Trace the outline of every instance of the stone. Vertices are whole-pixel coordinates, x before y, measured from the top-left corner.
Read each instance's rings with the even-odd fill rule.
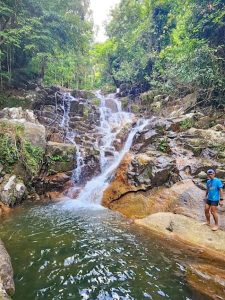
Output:
[[[9,296],[13,296],[13,295],[15,292],[15,287],[13,279],[13,271],[11,263],[11,260],[1,240],[0,241],[0,299],[7,300],[5,299],[10,299]]]
[[[207,178],[207,173],[203,171],[202,171],[198,174],[198,178],[201,179],[206,180]]]
[[[62,172],[72,171],[75,167],[76,162],[75,158],[76,150],[76,146],[72,144],[65,143],[61,143],[53,142],[49,141],[47,144],[46,153],[46,158],[48,167],[47,168],[47,174],[49,175],[53,175],[57,173]]]
[[[110,209],[118,211],[127,217],[132,218],[143,218],[151,214],[158,212],[175,212],[181,214],[188,215],[199,220],[203,220],[204,208],[204,204],[203,200],[206,193],[201,190],[194,184],[192,180],[185,180],[176,183],[171,188],[163,187],[159,187],[146,191],[131,191],[125,194],[119,198],[112,201],[107,205]]]
[[[160,212],[151,215],[145,218],[135,220],[135,223],[148,229],[153,233],[160,237],[169,239],[175,245],[180,241],[184,247],[191,246],[198,250],[200,256],[205,257],[210,257],[225,262],[225,232],[220,230],[213,232],[209,226],[203,225],[199,222],[191,218],[181,215],[168,212]],[[173,224],[173,231],[167,230],[172,222]]]
[[[199,292],[206,297],[210,297],[210,299],[224,299],[225,291],[225,272],[223,268],[215,266],[211,264],[206,264],[194,263],[187,266],[186,279],[191,288]]]
[[[22,202],[26,196],[26,187],[23,182],[14,175],[10,176],[11,175],[5,175],[3,181],[0,185],[0,201],[4,204],[10,207],[12,207]]]

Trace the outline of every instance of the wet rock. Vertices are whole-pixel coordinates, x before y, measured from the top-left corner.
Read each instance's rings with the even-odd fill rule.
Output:
[[[171,178],[171,174],[176,171],[176,167],[172,158],[165,156],[151,156],[142,153],[135,156],[128,154],[125,156],[117,170],[117,171],[109,186],[104,193],[102,202],[104,206],[110,207],[111,203],[118,201],[122,197],[127,194],[134,192],[140,191],[144,191],[148,190],[153,187],[159,186],[168,182]]]
[[[10,207],[12,207],[22,202],[26,196],[26,188],[23,182],[14,175],[5,175],[1,184],[0,185],[0,201],[4,204]]]
[[[46,155],[47,171],[48,175],[53,175],[57,173],[62,172],[72,171],[75,167],[76,159],[75,161],[76,146],[72,144],[63,143],[49,142],[48,141],[46,151]]]
[[[13,296],[13,295],[15,292],[15,287],[13,279],[13,271],[11,263],[11,260],[1,240],[0,241],[0,299],[6,300],[11,298],[8,296]]]
[[[212,232],[211,228],[191,218],[182,215],[165,212],[158,212],[160,213],[153,214],[143,219],[135,220],[135,223],[139,225],[147,228],[154,233],[160,236],[169,238],[171,242],[177,243],[178,242],[182,242],[185,247],[190,245],[195,248],[199,251],[199,255],[204,256],[211,257],[214,259],[216,258],[224,262],[225,262],[225,232],[220,230],[216,232]],[[173,233],[167,229],[170,226],[171,222],[173,222]]]
[[[190,216],[194,218],[202,220],[204,212],[204,204],[203,200],[206,192],[201,191],[193,182],[192,180],[185,180],[174,184],[171,188],[161,187],[152,189],[147,191],[131,191],[122,196],[118,199],[111,202],[108,207],[113,210],[115,210],[130,218],[143,218],[151,214],[158,212],[175,212],[181,214]]]
[[[186,274],[187,281],[191,288],[201,293],[202,295],[210,297],[210,299],[216,299],[214,300],[224,299],[225,291],[225,270],[220,267],[213,266],[212,264],[190,264],[188,267],[187,272],[187,276]]]
[[[72,177],[64,173],[56,173],[58,174],[47,176],[45,176],[36,180],[35,184],[35,188],[38,194],[41,195],[46,195],[47,193],[56,192],[62,193],[65,189],[66,188],[66,184],[70,181],[71,178]],[[52,199],[54,198],[53,195],[52,193],[50,198]]]

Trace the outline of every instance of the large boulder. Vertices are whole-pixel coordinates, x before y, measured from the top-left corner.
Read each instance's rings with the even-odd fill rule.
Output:
[[[48,175],[53,175],[62,172],[66,172],[71,171],[75,168],[76,164],[75,153],[76,155],[76,146],[73,144],[63,143],[49,142],[47,143],[46,156],[47,170],[46,170]]]
[[[196,186],[192,180],[185,180],[176,183],[171,188],[164,187],[154,188],[148,191],[144,191],[130,192],[124,195],[118,199],[113,201],[109,205],[110,209],[118,211],[127,217],[132,218],[143,218],[151,214],[158,212],[173,212],[185,215],[194,218],[199,219],[203,219],[204,209],[204,200],[205,192],[200,189]]]
[[[2,300],[6,300],[11,298],[9,297],[14,295],[15,289],[13,278],[13,271],[10,258],[1,240],[0,241],[0,299]]]
[[[29,122],[24,119],[0,119],[0,160],[2,163],[5,173],[14,173],[14,174],[22,177],[26,181],[30,180],[38,175],[42,165],[43,156],[45,152],[46,142],[46,136],[45,127],[35,122]]]
[[[129,198],[128,194],[139,191],[146,191],[150,189],[167,183],[169,184],[175,180],[176,169],[173,158],[165,155],[164,156],[158,155],[152,156],[152,151],[150,155],[146,154],[139,154],[135,156],[131,154],[127,154],[124,158],[120,164],[114,177],[108,187],[104,192],[102,201],[103,205],[108,207],[112,207],[111,204],[120,200],[123,196],[128,195],[124,198]]]
[[[17,204],[21,203],[22,201],[26,196],[26,187],[23,182],[15,175],[5,175],[0,185],[0,202],[10,207],[12,207]]]

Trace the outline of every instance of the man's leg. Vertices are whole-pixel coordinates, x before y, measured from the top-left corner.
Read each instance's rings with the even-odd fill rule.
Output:
[[[209,225],[210,225],[210,207],[211,207],[209,204],[205,204],[205,210],[206,222],[207,220],[206,224]]]
[[[217,206],[213,205],[211,207],[211,212],[213,216],[215,222],[215,226],[211,229],[214,231],[218,230],[219,226],[218,225],[218,211]]]

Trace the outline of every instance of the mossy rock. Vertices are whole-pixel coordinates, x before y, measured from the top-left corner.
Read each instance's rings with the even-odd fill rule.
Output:
[[[61,143],[52,142],[48,142],[47,146],[46,157],[47,164],[48,168],[47,169],[47,173],[48,175],[52,175],[57,173],[64,172],[72,171],[75,167],[75,160],[76,146],[71,144]]]
[[[96,98],[95,94],[93,92],[84,90],[75,90],[71,92],[71,95],[76,98],[81,98],[89,100]]]
[[[129,98],[127,97],[121,97],[120,100],[123,111],[124,110],[128,109],[129,102]]]
[[[96,106],[100,106],[101,102],[102,101],[98,98],[95,98],[91,100],[91,103]]]
[[[108,84],[109,85],[105,85],[102,87],[102,91],[104,95],[105,94],[115,93],[116,89],[116,86]]]
[[[23,109],[27,109],[31,107],[31,103],[32,103],[30,99],[23,97],[14,95],[9,92],[0,92],[0,109],[2,109],[6,107],[12,108],[13,107],[22,107]]]
[[[0,162],[3,166],[3,168],[6,173],[10,173],[12,172],[26,180],[30,179],[38,175],[40,170],[45,150],[45,130],[43,126],[34,124],[27,122],[21,123],[8,120],[0,120]]]
[[[139,113],[140,111],[140,107],[136,104],[131,104],[131,111],[134,113]]]
[[[142,103],[142,104],[147,105],[149,105],[153,103],[154,99],[154,98],[157,94],[157,92],[153,90],[149,91],[148,91],[144,93],[140,94],[140,99]]]

